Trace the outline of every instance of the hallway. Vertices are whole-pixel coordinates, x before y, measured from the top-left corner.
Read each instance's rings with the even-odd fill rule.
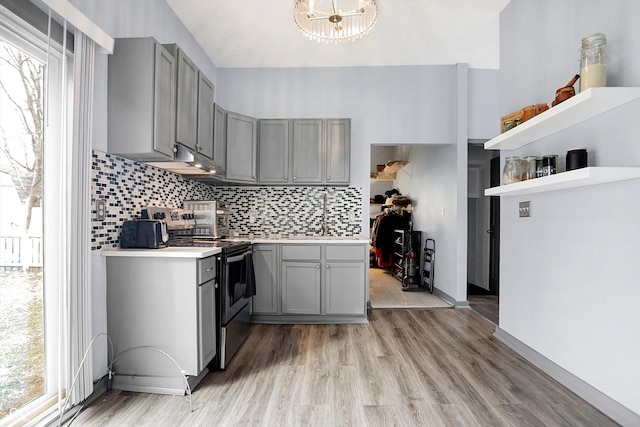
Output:
[[[399,280],[394,277],[389,270],[378,268],[370,268],[370,298],[372,309],[381,308],[436,308],[451,307],[448,303],[434,295],[428,292],[414,291],[402,291],[402,286]]]

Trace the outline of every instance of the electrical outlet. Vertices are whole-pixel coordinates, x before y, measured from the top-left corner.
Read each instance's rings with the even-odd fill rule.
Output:
[[[526,201],[524,202],[520,202],[519,205],[519,217],[529,217],[531,216],[530,207],[530,201]]]
[[[96,202],[96,220],[100,221],[104,221],[106,216],[106,201],[103,199],[97,199]]]

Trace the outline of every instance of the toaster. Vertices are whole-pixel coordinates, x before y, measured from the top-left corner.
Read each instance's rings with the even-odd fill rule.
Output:
[[[134,220],[130,221],[124,221],[120,236],[120,248],[138,248],[157,249],[167,246],[168,239],[168,235],[165,222],[160,220]]]

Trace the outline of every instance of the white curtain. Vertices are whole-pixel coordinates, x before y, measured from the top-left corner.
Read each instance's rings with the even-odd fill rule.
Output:
[[[93,381],[91,352],[87,351],[92,340],[91,307],[90,215],[91,199],[90,190],[91,174],[93,98],[94,72],[96,43],[80,31],[75,32],[73,83],[73,104],[71,166],[68,171],[69,208],[68,227],[70,234],[69,258],[70,266],[69,297],[69,355],[68,361],[72,381],[67,386],[67,392],[71,391],[68,387],[75,386],[69,397],[73,405],[86,399],[93,392]]]

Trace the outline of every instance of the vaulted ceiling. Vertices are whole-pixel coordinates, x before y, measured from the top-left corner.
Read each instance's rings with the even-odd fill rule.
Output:
[[[379,8],[378,22],[372,32],[361,40],[344,44],[328,45],[308,40],[299,33],[293,19],[294,0],[166,0],[169,5],[183,22],[217,67],[225,68],[244,67],[318,67],[408,65],[436,65],[466,63],[472,68],[499,68],[499,14],[510,0],[378,0]]]

